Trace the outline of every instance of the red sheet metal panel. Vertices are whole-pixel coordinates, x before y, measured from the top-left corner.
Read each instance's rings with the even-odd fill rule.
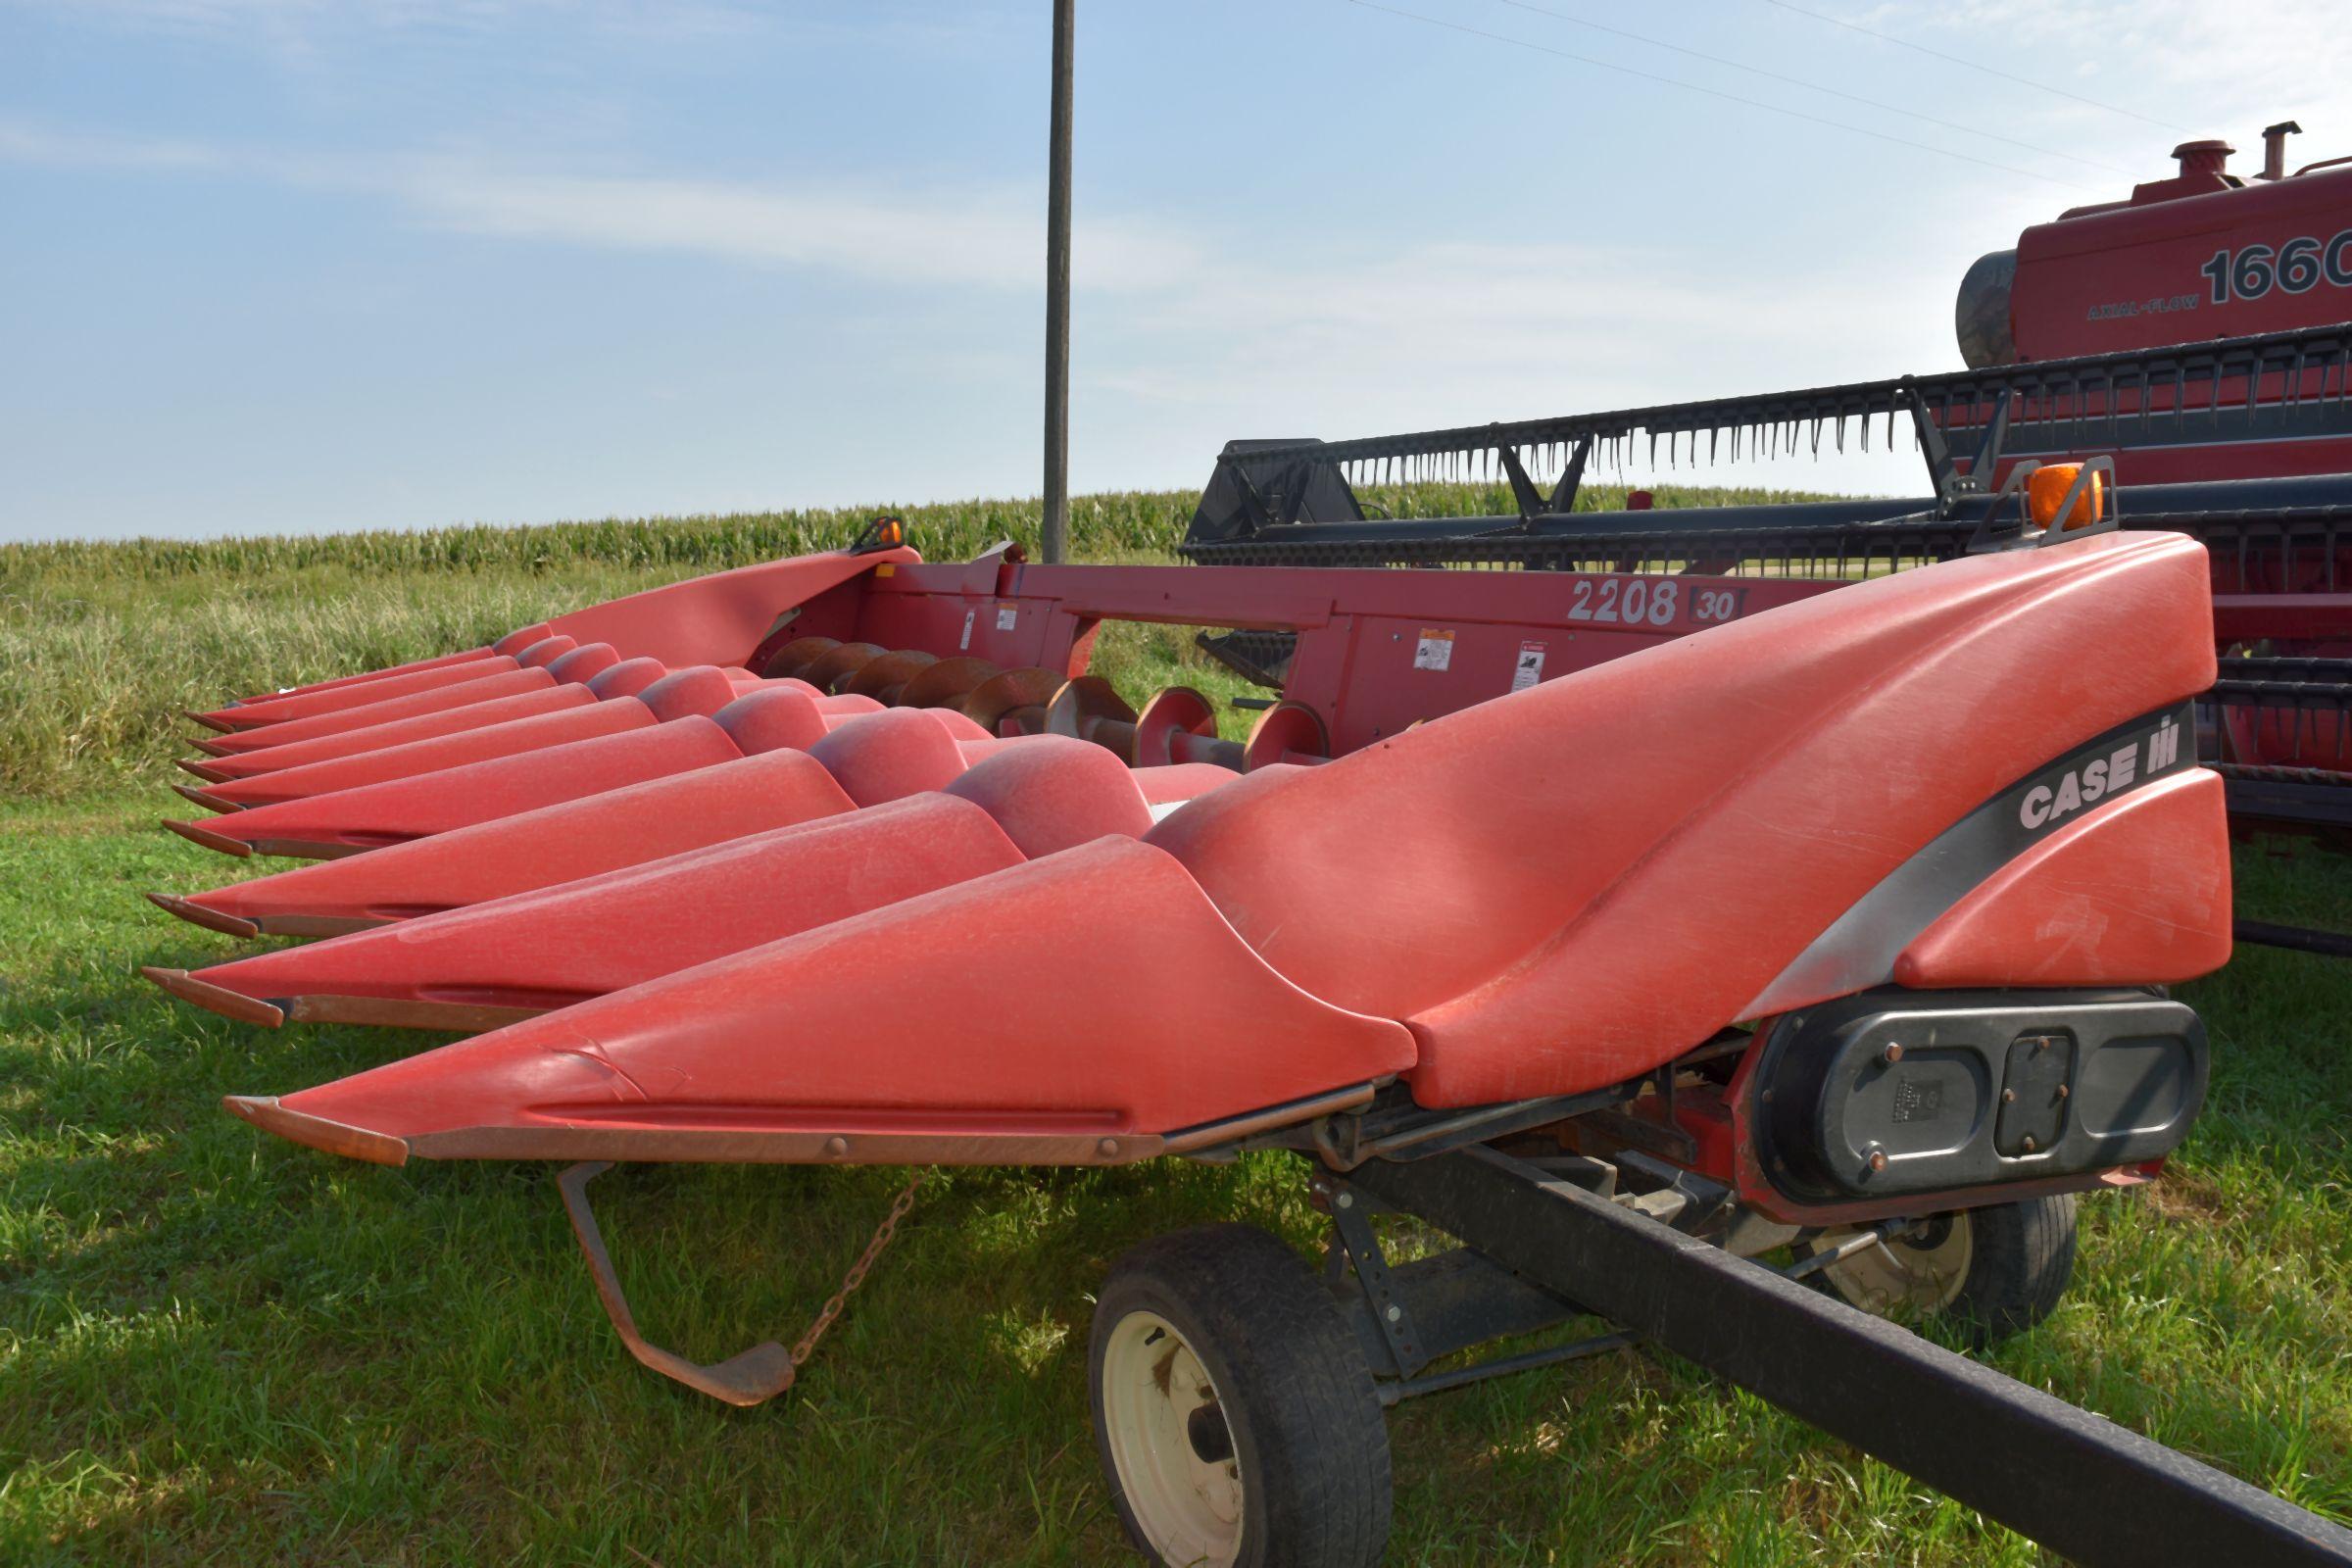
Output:
[[[304,1141],[374,1157],[808,1158],[806,1134],[1051,1135],[1106,1138],[1183,1128],[1393,1073],[1411,1063],[1413,1039],[1400,1025],[1333,1008],[1289,984],[1242,942],[1174,858],[1135,841],[1108,838],[268,1103],[232,1102],[232,1108]],[[1044,955],[1040,974],[1021,982],[1022,955]]]
[[[2006,864],[1915,939],[1895,962],[1894,980],[1902,986],[1924,989],[1986,987],[2165,984],[2192,979],[2221,967],[2230,958],[2231,875],[2228,842],[2214,827],[2225,813],[2223,781],[2209,770],[2193,769],[2101,804]]]
[[[2208,192],[2111,208],[2028,228],[2019,239],[2011,317],[2017,348],[2026,359],[2042,360],[2279,330],[2352,317],[2352,167],[2229,189],[2211,175]],[[2150,188],[2149,195],[2172,196],[2170,189]]]
[[[1467,710],[1317,769],[1240,783],[1166,820],[1149,838],[1183,859],[1238,929],[1279,971],[1337,1005],[1411,1021],[1422,1047],[1414,1093],[1427,1104],[1455,1104],[1592,1088],[1642,1073],[1731,1021],[1795,955],[1905,858],[2037,760],[2210,684],[2214,667],[2201,546],[2174,535],[2109,535],[2033,553],[1976,558],[1885,578],[1586,670],[1578,679]]]
[[[847,585],[858,584],[877,567],[917,563],[921,557],[910,549],[899,549],[858,556],[830,551],[706,575],[551,618],[550,627],[582,643],[606,641],[632,657],[654,657],[673,665],[706,663],[725,665],[740,662],[773,630],[780,612],[808,605]]]

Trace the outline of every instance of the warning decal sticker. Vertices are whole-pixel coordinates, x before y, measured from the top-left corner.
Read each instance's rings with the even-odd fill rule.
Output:
[[[1424,628],[1420,631],[1413,667],[1420,670],[1444,671],[1449,668],[1455,634],[1451,629],[1435,630]]]
[[[1547,644],[1538,641],[1527,641],[1520,645],[1509,690],[1516,693],[1541,682]]]

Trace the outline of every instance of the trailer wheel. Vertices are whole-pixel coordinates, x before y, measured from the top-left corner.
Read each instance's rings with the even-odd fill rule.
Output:
[[[1330,1295],[1295,1251],[1262,1229],[1230,1224],[1194,1228],[1141,1244],[1114,1262],[1097,1301],[1090,1344],[1090,1390],[1099,1454],[1123,1525],[1147,1557],[1165,1567],[1363,1568],[1380,1560],[1392,1514],[1390,1456],[1383,1414],[1364,1356]]]
[[[1955,1324],[1972,1347],[1982,1348],[2038,1324],[2053,1311],[2070,1284],[2077,1241],[2076,1197],[2069,1193],[1937,1215],[1909,1235],[1827,1266],[1810,1278],[1848,1303],[1877,1314],[1940,1315]],[[1832,1245],[1847,1232],[1825,1235],[1818,1245]]]

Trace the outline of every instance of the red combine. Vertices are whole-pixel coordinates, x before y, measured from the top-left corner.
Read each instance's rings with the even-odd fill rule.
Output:
[[[1956,309],[1957,335],[1966,364],[1977,368],[2156,349],[2195,341],[2289,331],[2352,319],[2352,157],[2329,158],[2287,172],[2284,141],[2301,127],[2288,121],[2265,129],[2265,168],[2249,180],[2229,172],[2230,144],[2212,139],[2181,143],[2175,176],[2137,184],[2129,198],[2076,208],[2025,231],[2014,248],[1981,257],[1961,284]],[[2248,418],[2199,419],[2214,409],[2207,390],[2191,387],[2124,388],[2119,394],[2126,415],[2146,408],[2153,420],[2087,444],[2054,425],[2026,423],[2013,430],[2008,453],[2050,461],[2108,452],[2126,478],[2150,482],[2352,471],[2352,419],[2340,378],[2330,383],[2316,366],[2271,366]]]
[[[1098,1446],[1137,1545],[1162,1563],[1373,1562],[1389,1529],[1388,1404],[1647,1340],[1696,1360],[2079,1561],[2352,1562],[2352,1535],[1874,1317],[1936,1312],[1979,1345],[2038,1322],[2068,1288],[2078,1197],[2151,1181],[2202,1108],[2209,1053],[2197,1017],[2164,992],[2230,954],[2230,831],[2346,832],[2352,476],[2114,483],[2204,424],[2342,413],[2352,337],[2320,325],[2186,348],[2132,347],[1836,388],[1341,442],[1232,442],[1217,463],[1177,567],[1031,565],[1010,546],[964,564],[924,563],[887,518],[848,550],[722,573],[557,616],[473,651],[239,701],[206,713],[183,836],[217,852],[308,861],[160,906],[215,931],[322,938],[154,980],[191,1003],[265,1026],[327,1020],[455,1029],[468,1037],[326,1084],[257,1085],[228,1109],[297,1144],[385,1165],[439,1158],[565,1160],[563,1194],[618,1334],[646,1364],[721,1399],[753,1404],[788,1388],[820,1331],[703,1366],[646,1342],[620,1293],[585,1194],[608,1161],[1095,1165],[1291,1150],[1332,1230],[1323,1278],[1263,1231],[1215,1226],[1138,1247],[1101,1288],[1090,1358]],[[1587,462],[1605,443],[1733,451],[1866,440],[1880,422],[1920,440],[1931,492],[1919,499],[1615,514],[1575,510]],[[1108,620],[1209,627],[1202,645],[1272,690],[1246,740],[1223,737],[1214,704],[1181,687],[1134,705],[1087,668]],[[1509,512],[1403,521],[1365,515],[1366,479],[1491,473]],[[1463,1349],[1591,1314],[1603,1330],[1544,1349],[1432,1370]],[[1463,1244],[1410,1262],[1389,1258],[1368,1214],[1413,1213]],[[1006,980],[1004,934],[1058,955],[1051,987]],[[2022,245],[2015,298],[2045,274]]]

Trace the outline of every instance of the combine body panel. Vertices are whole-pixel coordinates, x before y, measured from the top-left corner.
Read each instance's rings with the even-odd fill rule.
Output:
[[[1971,368],[2053,361],[2323,326],[2352,319],[2352,160],[2329,159],[2287,174],[2282,166],[2284,127],[2274,127],[2270,172],[2248,179],[2228,172],[2232,149],[2221,140],[2192,141],[2176,148],[2177,175],[2139,184],[2129,198],[2078,208],[2023,232],[2014,248],[1978,261],[1962,283],[1955,314],[1960,347]],[[2352,417],[2342,392],[2318,367],[2289,367],[2256,379],[2258,417],[2243,421],[2183,419],[2161,440],[2110,440],[2125,478],[2144,483],[2352,471]],[[2007,451],[2050,461],[2093,453],[2064,425],[2022,419]],[[2159,386],[2120,394],[2121,412],[2213,409],[2246,395],[2243,381],[2209,400]]]

